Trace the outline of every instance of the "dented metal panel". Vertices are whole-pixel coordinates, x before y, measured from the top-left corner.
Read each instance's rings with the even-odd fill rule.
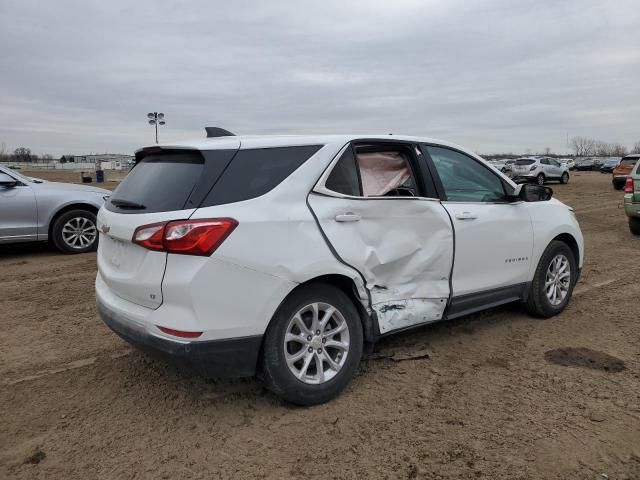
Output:
[[[439,201],[423,198],[371,198],[361,199],[329,196],[312,193],[309,197],[309,203],[320,223],[324,233],[340,258],[363,275],[371,297],[372,308],[377,314],[381,333],[441,319],[449,296],[449,279],[453,258],[453,233],[450,218]],[[354,221],[342,221],[345,215]]]

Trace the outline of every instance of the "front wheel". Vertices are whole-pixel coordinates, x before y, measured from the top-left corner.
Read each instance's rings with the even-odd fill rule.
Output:
[[[629,217],[628,220],[629,228],[631,233],[635,235],[640,235],[640,218],[633,217]]]
[[[540,185],[544,185],[545,181],[545,177],[541,172],[537,177],[537,184]]]
[[[533,315],[546,318],[559,314],[563,311],[571,297],[577,278],[577,262],[572,251],[566,243],[559,241],[552,241],[544,252],[537,267],[526,303],[527,310]]]
[[[562,184],[567,184],[569,180],[569,174],[566,172],[564,172],[561,177],[560,182]]]
[[[326,402],[337,396],[348,384],[355,373],[361,359],[363,346],[363,333],[358,311],[348,296],[337,288],[327,284],[315,284],[301,288],[290,295],[277,310],[271,322],[264,339],[262,372],[266,386],[279,396],[292,403],[300,405],[312,405]]]
[[[55,221],[51,229],[52,236],[51,240],[55,247],[66,254],[84,253],[96,250],[98,242],[98,232],[96,226],[96,215],[90,211],[84,210],[71,210],[60,215]]]

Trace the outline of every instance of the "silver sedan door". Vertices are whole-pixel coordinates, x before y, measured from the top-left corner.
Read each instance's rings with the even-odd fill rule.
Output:
[[[0,172],[0,243],[5,243],[35,240],[37,239],[37,207],[36,198],[32,188],[15,177],[1,170]],[[9,179],[15,180],[15,184],[8,183]]]

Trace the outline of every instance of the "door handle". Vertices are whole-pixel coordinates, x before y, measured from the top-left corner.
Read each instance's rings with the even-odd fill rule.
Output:
[[[466,212],[462,212],[455,215],[457,219],[462,220],[472,220],[477,219],[477,215],[476,214],[471,212],[465,211]]]
[[[348,213],[338,214],[334,217],[336,222],[356,222],[360,220],[361,216],[352,212],[346,212]]]

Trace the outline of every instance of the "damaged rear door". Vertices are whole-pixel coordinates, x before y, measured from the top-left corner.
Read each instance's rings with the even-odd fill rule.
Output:
[[[358,270],[364,278],[371,296],[372,306],[378,316],[380,333],[387,333],[391,331],[441,319],[450,294],[449,279],[452,269],[454,243],[451,219],[437,198],[428,177],[423,176],[421,152],[413,144],[402,142],[358,141],[346,146],[336,160],[332,163],[309,196],[309,203],[326,237],[340,260]]]

